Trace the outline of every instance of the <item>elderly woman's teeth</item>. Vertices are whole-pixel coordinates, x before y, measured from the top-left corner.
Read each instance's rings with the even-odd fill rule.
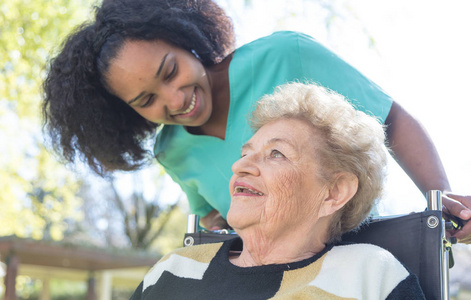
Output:
[[[180,114],[185,114],[189,113],[194,109],[196,102],[196,93],[193,93],[192,99],[190,104],[188,108]]]
[[[261,196],[263,196],[263,193],[257,191],[244,187],[235,187],[235,192],[238,193],[248,193],[255,194]]]

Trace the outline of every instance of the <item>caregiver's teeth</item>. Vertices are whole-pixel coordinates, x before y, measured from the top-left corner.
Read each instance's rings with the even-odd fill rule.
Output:
[[[180,114],[186,114],[190,112],[194,109],[196,102],[196,95],[197,94],[193,93],[192,99],[189,107],[183,112]]]

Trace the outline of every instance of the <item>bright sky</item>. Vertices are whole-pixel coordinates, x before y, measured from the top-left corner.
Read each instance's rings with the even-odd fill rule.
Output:
[[[448,174],[453,189],[460,192],[471,194],[471,157],[469,153],[471,142],[467,133],[471,129],[468,116],[471,106],[471,95],[466,87],[470,86],[471,76],[469,72],[471,68],[471,41],[469,37],[471,29],[471,20],[468,15],[471,10],[471,2],[464,0],[440,1],[435,0],[429,1],[365,1],[357,1],[363,5],[358,7],[359,17],[377,41],[377,45],[380,55],[377,63],[368,61],[368,54],[361,57],[358,62],[369,76],[371,69],[371,77],[387,90],[397,101],[405,107],[422,122],[435,142]],[[391,185],[395,181],[401,182],[395,171],[390,178]]]
[[[333,3],[345,18],[334,19],[328,33],[325,29],[324,16],[315,1],[303,1],[252,0],[252,9],[241,14],[242,19],[234,18],[239,45],[268,34],[275,30],[287,29],[301,31],[311,35],[320,41],[381,86],[388,93],[411,113],[424,125],[434,141],[447,171],[452,187],[456,192],[471,194],[471,158],[469,151],[471,144],[468,132],[471,127],[467,119],[471,106],[471,95],[467,87],[471,85],[471,54],[471,19],[469,15],[471,4],[470,0],[451,0],[447,1],[429,0],[359,0],[351,1],[345,0],[323,1],[329,5]],[[419,191],[395,163],[390,168],[390,173],[386,199],[380,207],[380,211],[386,214],[406,213],[413,210],[422,210],[426,205]],[[227,11],[241,11],[243,1],[230,1],[226,8]],[[368,35],[375,40],[375,47],[369,47]],[[291,14],[294,17],[282,18]]]

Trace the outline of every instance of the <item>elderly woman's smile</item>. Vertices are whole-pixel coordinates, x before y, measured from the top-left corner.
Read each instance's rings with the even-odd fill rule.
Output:
[[[233,196],[262,196],[265,195],[261,192],[257,190],[248,184],[241,182],[235,182],[234,185],[234,191]]]

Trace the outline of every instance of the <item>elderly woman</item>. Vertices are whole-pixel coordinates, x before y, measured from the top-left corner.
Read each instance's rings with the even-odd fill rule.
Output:
[[[242,147],[241,158],[233,164],[233,175],[230,184],[231,204],[227,220],[240,237],[221,243],[202,245],[177,250],[162,258],[145,277],[131,299],[357,299],[424,299],[416,277],[408,272],[389,252],[376,246],[365,244],[343,244],[338,242],[342,234],[355,228],[364,220],[382,189],[386,159],[383,127],[373,118],[356,110],[341,96],[316,85],[292,83],[277,88],[276,92],[261,99],[252,115],[252,126],[257,133]]]

